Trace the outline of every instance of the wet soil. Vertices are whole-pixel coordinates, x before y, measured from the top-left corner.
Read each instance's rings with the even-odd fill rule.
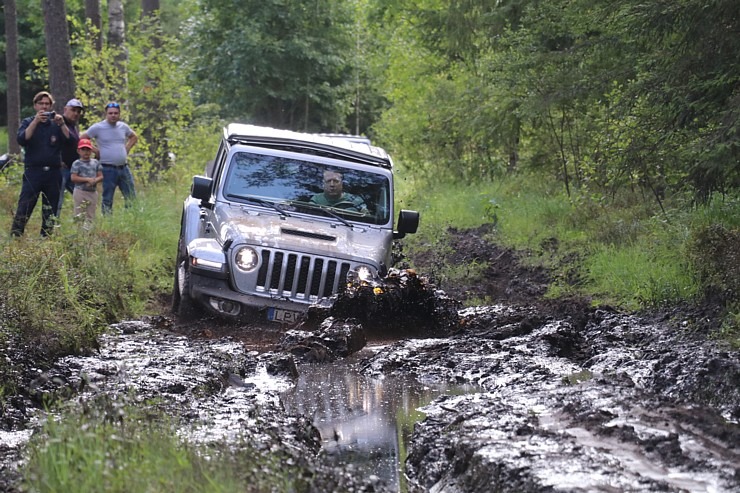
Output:
[[[588,299],[543,300],[549,273],[520,264],[521,254],[491,244],[489,227],[466,231],[450,230],[445,251],[427,251],[411,259],[415,269],[396,270],[380,284],[355,284],[329,309],[314,308],[306,321],[289,331],[256,323],[230,325],[217,320],[177,321],[166,315],[120,324],[102,339],[99,354],[59,361],[50,369],[30,371],[23,392],[4,410],[0,446],[0,491],[16,491],[17,465],[40,404],[57,398],[71,402],[134,392],[145,403],[150,395],[165,396],[166,411],[183,419],[183,435],[199,441],[229,441],[248,430],[257,446],[292,457],[313,476],[312,491],[398,491],[398,487],[362,470],[332,462],[314,418],[293,411],[281,399],[311,367],[334,364],[366,348],[355,366],[362,375],[376,380],[403,377],[427,386],[441,384],[472,385],[478,390],[462,395],[442,395],[421,408],[426,417],[415,425],[406,447],[403,488],[413,492],[485,492],[606,491],[727,492],[740,490],[740,355],[711,338],[713,307],[672,308],[660,313],[622,314],[609,307],[593,307]],[[486,264],[480,277],[460,285],[440,284],[434,275],[440,262]],[[463,301],[487,299],[486,305],[464,308]]]

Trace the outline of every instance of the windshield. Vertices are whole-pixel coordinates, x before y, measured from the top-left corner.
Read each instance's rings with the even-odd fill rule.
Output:
[[[240,152],[233,155],[223,189],[224,196],[230,200],[257,203],[268,201],[286,212],[299,212],[373,224],[387,224],[390,212],[390,184],[386,175],[370,171],[343,168],[324,163],[307,161],[279,156],[271,156]]]

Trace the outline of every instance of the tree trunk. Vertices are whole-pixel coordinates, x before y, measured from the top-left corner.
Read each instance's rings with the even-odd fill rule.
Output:
[[[123,48],[125,41],[125,24],[123,2],[122,0],[109,0],[108,5],[108,17],[109,23],[108,42],[111,46]]]
[[[159,24],[160,18],[159,14],[160,10],[160,0],[142,0],[141,4],[142,12],[142,19],[144,20],[144,24],[149,30],[149,35],[155,49],[161,48],[162,44],[160,33]]]
[[[170,159],[168,141],[166,134],[166,125],[148,125],[141,133],[148,145],[152,166],[149,177],[153,181],[163,171],[169,168],[172,164]],[[142,0],[141,4],[142,10],[142,24],[147,31],[152,43],[152,51],[159,52],[162,44],[160,33],[160,4],[159,0]],[[156,121],[157,115],[166,114],[166,109],[162,108],[160,99],[149,100],[145,110],[149,120]],[[149,79],[149,84],[156,87],[157,81]]]
[[[16,0],[4,0],[4,8],[6,43],[6,65],[7,87],[7,113],[8,147],[9,153],[14,154],[20,154],[20,147],[16,138],[20,123],[20,89],[18,43]]]
[[[127,80],[126,63],[128,58],[125,43],[125,25],[123,0],[108,0],[108,19],[109,23],[108,40],[109,47],[119,50],[115,58],[115,62],[119,72],[120,76],[114,88],[114,93],[121,93],[127,84]]]
[[[95,47],[98,52],[102,51],[103,45],[102,17],[100,10],[100,0],[85,0],[85,15],[86,19],[89,19],[93,27],[97,28],[97,35],[95,39]]]
[[[66,17],[66,0],[43,0],[44,25],[46,50],[49,72],[49,88],[56,101],[54,109],[58,112],[62,111],[66,101],[74,97],[75,90],[74,75],[72,65],[69,36]]]
[[[509,172],[513,172],[517,170],[519,161],[520,128],[520,123],[519,119],[516,119],[515,123],[514,123],[511,136],[507,148],[508,148],[509,158],[507,170]]]
[[[142,12],[142,17],[145,18],[152,16],[155,12],[160,10],[160,0],[142,0],[141,4]]]

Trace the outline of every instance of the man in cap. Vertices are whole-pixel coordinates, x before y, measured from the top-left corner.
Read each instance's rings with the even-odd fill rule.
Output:
[[[64,122],[68,129],[70,138],[65,144],[62,149],[62,187],[59,199],[58,211],[61,212],[65,189],[72,195],[74,188],[74,184],[70,179],[70,172],[72,164],[78,159],[79,123],[80,118],[84,110],[84,106],[79,99],[73,98],[66,103],[63,114]]]

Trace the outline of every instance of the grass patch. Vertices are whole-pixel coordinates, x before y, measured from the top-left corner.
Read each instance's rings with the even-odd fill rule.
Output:
[[[97,338],[111,323],[145,314],[151,300],[168,295],[172,285],[172,275],[179,220],[176,206],[166,206],[161,203],[168,196],[164,187],[161,193],[146,197],[133,208],[117,210],[110,218],[99,217],[92,231],[84,231],[68,213],[54,235],[47,239],[40,238],[37,231],[28,230],[24,237],[5,240],[0,246],[0,340],[13,343],[2,347],[34,349],[23,357],[32,357],[37,368],[44,368],[56,358],[68,354],[79,354],[97,347]],[[15,367],[24,363],[11,357],[0,358],[0,378],[8,395],[15,392],[16,379],[20,376]]]
[[[140,405],[123,405],[119,402],[101,400],[82,413],[69,411],[58,417],[50,417],[40,433],[35,434],[30,444],[29,459],[24,469],[24,491],[48,492],[73,491],[80,493],[104,491],[114,493],[153,491],[162,492],[214,492],[308,491],[296,466],[289,465],[273,454],[263,454],[249,445],[215,447],[190,444],[178,438],[176,424],[158,414],[152,415]]]
[[[740,349],[740,302],[735,302],[728,307],[728,314],[718,332],[717,337],[718,339],[730,342],[731,346],[735,349]]]
[[[209,154],[215,154],[219,133],[205,127],[194,129],[188,140],[187,159],[182,159],[158,181],[147,183],[137,182],[137,200],[128,209],[119,190],[115,194],[113,214],[104,216],[99,211],[92,230],[86,232],[72,213],[72,197],[67,193],[56,233],[47,239],[39,238],[41,207],[40,200],[22,238],[11,238],[9,233],[23,175],[23,163],[14,163],[0,175],[0,328],[2,347],[33,347],[40,368],[58,356],[83,352],[95,347],[97,338],[113,322],[161,311],[161,305],[156,302],[169,296],[183,200],[187,195],[193,175],[203,171]],[[14,394],[18,375],[16,364],[11,357],[0,357],[0,396]],[[134,169],[136,180],[141,178]]]
[[[627,246],[603,246],[586,257],[584,265],[589,281],[583,289],[587,294],[601,302],[609,304],[615,303],[627,309],[655,308],[677,303],[683,300],[693,299],[696,294],[696,284],[681,259],[669,250],[649,248],[643,244]]]
[[[402,182],[399,192],[404,198],[407,207],[420,210],[422,217],[419,233],[405,239],[408,252],[431,251],[442,257],[445,233],[449,227],[470,228],[487,223],[495,226],[496,242],[527,253],[523,261],[550,269],[554,280],[547,295],[554,297],[572,294],[589,296],[596,303],[609,303],[625,309],[651,308],[700,299],[709,287],[726,294],[732,292],[735,297],[727,300],[730,327],[735,327],[731,309],[739,291],[720,267],[739,257],[730,239],[736,237],[740,221],[740,202],[726,198],[715,201],[706,207],[690,208],[678,197],[666,200],[662,209],[652,200],[636,193],[612,198],[607,202],[596,197],[574,195],[568,198],[557,184],[531,175],[507,176],[496,182],[465,184]],[[465,278],[465,274],[475,272],[456,265],[437,264],[438,276],[448,279]],[[717,233],[716,225],[722,225],[723,233]],[[467,281],[474,284],[477,278],[471,277]],[[709,256],[718,260],[708,263]]]
[[[0,155],[4,154],[8,152],[8,138],[7,127],[3,126],[0,126]]]

